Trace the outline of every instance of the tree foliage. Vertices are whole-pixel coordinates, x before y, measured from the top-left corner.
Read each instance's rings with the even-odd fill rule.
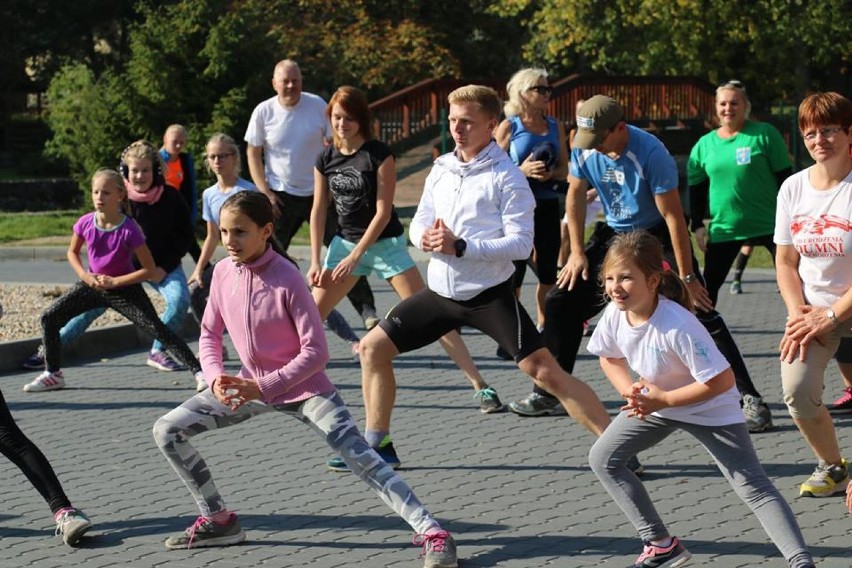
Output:
[[[85,180],[94,165],[111,151],[111,164],[123,146],[135,138],[146,137],[157,143],[166,125],[178,121],[190,127],[190,148],[200,148],[211,133],[222,130],[240,140],[253,106],[274,94],[270,83],[274,63],[287,57],[298,61],[303,69],[305,89],[328,97],[341,83],[363,87],[373,99],[428,77],[459,76],[463,67],[458,55],[447,43],[446,22],[418,2],[400,1],[387,4],[365,0],[185,0],[167,3],[137,3],[138,22],[129,35],[127,58],[119,65],[100,73],[85,64],[67,68],[56,75],[50,89],[51,111],[49,122],[54,132],[50,151],[67,159],[76,178]],[[483,24],[490,26],[505,19],[486,14],[484,2],[441,2],[456,12],[474,6],[483,16]],[[474,34],[468,40],[488,44],[482,37]],[[112,140],[109,151],[101,144],[104,140]],[[491,61],[493,51],[480,61]],[[108,93],[100,99],[95,93]]]
[[[715,81],[737,78],[746,82],[753,97],[763,101],[798,98],[807,90],[817,88],[848,90],[850,83],[850,59],[852,55],[852,2],[848,0],[755,0],[748,2],[732,2],[728,0],[620,0],[609,2],[590,2],[586,0],[500,0],[492,6],[493,13],[523,17],[529,39],[523,49],[525,59],[530,62],[542,60],[558,74],[577,72],[601,72],[609,74],[649,75],[695,75]]]

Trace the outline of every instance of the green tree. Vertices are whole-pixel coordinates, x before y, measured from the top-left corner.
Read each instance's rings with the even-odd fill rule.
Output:
[[[274,63],[283,58],[295,59],[302,65],[306,89],[327,96],[342,83],[363,87],[374,98],[429,77],[461,74],[459,58],[440,41],[446,36],[431,26],[444,26],[437,20],[420,18],[417,12],[390,17],[366,0],[185,0],[171,3],[138,3],[139,22],[130,33],[128,55],[121,66],[98,73],[85,63],[63,69],[50,85],[51,112],[49,121],[54,134],[49,146],[52,154],[66,158],[76,179],[86,180],[95,166],[114,163],[120,150],[133,139],[146,137],[156,144],[168,123],[181,122],[190,128],[190,148],[201,148],[211,133],[222,130],[240,139],[254,105],[273,94],[270,82]]]
[[[48,122],[54,134],[46,149],[48,155],[65,159],[69,164],[73,176],[84,192],[88,191],[90,177],[95,170],[101,167],[117,168],[122,144],[134,138],[134,132],[138,132],[141,126],[133,110],[136,105],[136,96],[128,83],[118,74],[110,70],[98,77],[84,64],[65,66],[55,75],[48,90],[49,100],[55,101],[48,116]]]
[[[663,75],[697,75],[715,81],[737,77],[747,83],[751,96],[759,101],[799,98],[806,90],[817,88],[849,89],[852,42],[852,20],[848,17],[852,4],[849,0],[755,0],[751,2],[731,2],[727,0],[619,0],[612,2],[589,2],[585,0],[501,0],[491,7],[496,14],[522,16],[529,32],[523,55],[527,61],[542,59],[558,73],[585,72],[603,72],[608,74]]]

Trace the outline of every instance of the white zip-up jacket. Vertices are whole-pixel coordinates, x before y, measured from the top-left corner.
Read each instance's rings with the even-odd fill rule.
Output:
[[[526,260],[532,252],[535,200],[525,177],[512,162],[507,153],[492,140],[471,162],[461,162],[454,153],[443,155],[436,160],[426,180],[423,194],[409,229],[410,241],[420,249],[422,234],[440,218],[457,237],[466,240],[467,247],[463,258],[457,258],[454,254],[432,253],[427,272],[428,287],[439,295],[456,300],[469,300],[485,290],[506,281],[514,272],[513,260]]]

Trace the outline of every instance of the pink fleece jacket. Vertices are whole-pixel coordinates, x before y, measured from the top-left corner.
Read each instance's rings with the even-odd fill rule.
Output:
[[[225,374],[221,355],[222,335],[227,328],[243,365],[238,376],[256,380],[264,403],[279,404],[300,401],[335,389],[324,371],[329,355],[323,323],[303,276],[295,266],[269,247],[260,258],[249,264],[236,263],[229,259],[224,259],[215,265],[208,302],[201,325],[200,358],[205,380],[210,386],[219,375]]]

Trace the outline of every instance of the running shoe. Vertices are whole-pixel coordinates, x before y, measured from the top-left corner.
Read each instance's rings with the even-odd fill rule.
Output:
[[[629,568],[674,568],[686,565],[692,556],[681,544],[677,537],[673,537],[670,546],[664,547],[653,545],[649,542],[645,542],[643,552]]]
[[[852,413],[852,387],[846,387],[842,395],[827,407],[830,414],[838,415],[839,414],[847,414]]]
[[[376,327],[379,324],[380,320],[376,313],[375,308],[371,307],[364,307],[361,316],[366,330],[369,331]]]
[[[510,402],[508,406],[513,413],[523,416],[544,416],[565,415],[567,412],[556,397],[547,397],[535,392],[533,392],[525,398],[517,401]]]
[[[208,384],[206,382],[204,378],[203,372],[200,371],[195,374],[196,390],[198,393],[202,392],[208,388]]]
[[[81,510],[71,507],[60,510],[55,517],[56,526],[55,535],[61,535],[65,544],[70,546],[74,546],[81,540],[83,536],[91,527],[91,522]]]
[[[840,465],[829,465],[822,461],[817,466],[814,472],[807,481],[800,486],[800,496],[815,497],[827,497],[839,493],[845,492],[849,480],[847,460],[843,459]]]
[[[742,294],[742,286],[741,281],[733,281],[730,287],[729,293],[732,295],[737,295]]]
[[[32,381],[24,386],[23,389],[26,392],[40,392],[61,389],[65,387],[65,382],[61,369],[60,371],[52,372],[45,370]]]
[[[773,425],[771,413],[768,407],[761,397],[745,394],[747,395],[743,395],[742,409],[749,432],[754,433],[763,432],[772,428]]]
[[[401,468],[401,462],[395,450],[392,441],[378,448],[374,448],[378,455],[389,465],[395,470]],[[329,470],[337,472],[350,472],[351,470],[341,457],[338,456],[326,462]]]
[[[223,547],[240,543],[245,540],[246,534],[241,528],[237,514],[231,513],[228,522],[224,524],[217,523],[208,518],[201,516],[189,527],[180,533],[169,537],[165,542],[166,549],[185,549],[207,547]]]
[[[498,397],[496,391],[489,386],[475,392],[473,396],[474,400],[479,399],[480,413],[494,413],[501,412],[505,407]]]
[[[412,543],[422,547],[422,555],[424,558],[424,568],[458,568],[457,549],[453,537],[446,531],[441,530],[430,534],[419,534],[415,536]]]
[[[514,361],[514,357],[499,345],[496,351],[496,356],[500,359],[507,361]]]
[[[170,372],[185,370],[185,367],[176,361],[164,351],[150,351],[146,364],[161,371]]]
[[[34,354],[29,357],[21,364],[22,368],[30,370],[40,370],[45,368],[45,361],[44,348],[41,344],[38,349]]]
[[[644,472],[644,466],[641,464],[636,456],[632,456],[628,461],[626,465],[628,469],[634,473],[637,477],[641,477]]]

